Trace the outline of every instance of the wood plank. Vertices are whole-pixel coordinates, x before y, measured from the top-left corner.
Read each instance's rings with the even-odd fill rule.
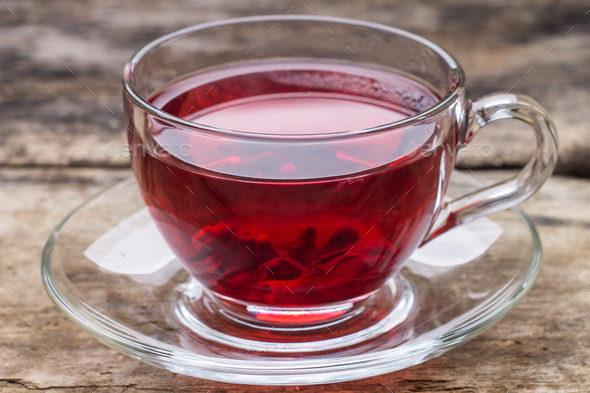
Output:
[[[3,71],[0,75],[0,163],[9,166],[127,166],[121,99],[120,75],[124,63],[142,43],[177,28],[200,22],[245,15],[280,13],[320,14],[360,18],[401,27],[430,38],[452,52],[466,68],[469,96],[473,98],[496,91],[517,91],[532,95],[548,109],[555,119],[561,137],[561,154],[558,173],[590,176],[590,135],[586,130],[586,110],[590,95],[590,29],[588,17],[589,1],[577,1],[465,2],[459,0],[410,2],[382,0],[368,0],[344,3],[334,0],[322,2],[251,0],[238,2],[206,0],[196,2],[185,0],[169,3],[105,0],[73,5],[63,0],[48,2],[10,0],[0,9],[0,66]],[[461,156],[461,164],[471,167],[519,167],[528,159],[533,138],[529,131],[505,122],[491,130],[485,130]]]
[[[590,191],[590,181],[555,176],[525,207],[537,224],[544,242],[544,265],[537,283],[523,301],[501,321],[473,341],[436,359],[403,371],[354,382],[329,385],[277,388],[244,386],[213,382],[177,375],[128,358],[104,346],[60,313],[44,292],[39,276],[39,259],[43,245],[52,229],[63,216],[89,196],[117,181],[132,176],[122,169],[54,169],[6,168],[0,172],[0,262],[2,269],[0,281],[0,390],[4,392],[94,392],[98,393],[173,392],[307,392],[439,392],[448,391],[471,392],[531,392],[586,391],[590,389],[587,373],[590,348],[584,344],[590,341],[587,287],[590,277],[587,267],[590,253],[590,206],[587,202]],[[490,182],[510,174],[505,171],[479,171],[477,176]]]

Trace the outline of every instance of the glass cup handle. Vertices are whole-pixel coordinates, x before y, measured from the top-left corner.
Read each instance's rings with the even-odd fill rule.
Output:
[[[492,94],[470,103],[466,125],[460,143],[460,148],[469,143],[480,129],[487,124],[502,119],[516,119],[524,122],[531,126],[536,133],[536,149],[535,153],[524,167],[516,176],[470,193],[449,202],[444,203],[433,224],[432,228],[425,238],[424,243],[443,233],[453,227],[473,221],[481,217],[518,204],[526,200],[536,192],[552,173],[556,163],[558,151],[558,142],[555,127],[547,112],[534,100],[527,96],[512,94]]]

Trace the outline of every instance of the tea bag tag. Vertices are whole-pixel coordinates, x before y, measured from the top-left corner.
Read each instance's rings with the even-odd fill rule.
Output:
[[[500,236],[503,232],[502,227],[490,219],[485,218],[481,218],[473,222],[453,228],[447,232],[440,235],[421,247],[414,251],[410,258],[410,262],[415,261],[424,264],[437,267],[446,267],[455,266],[467,263],[474,260],[481,255],[485,253]]]
[[[84,255],[90,260],[106,270],[114,273],[131,276],[138,281],[156,284],[169,277],[181,268],[172,251],[166,243],[146,209],[142,209],[119,223],[101,236],[84,251]],[[140,278],[139,276],[148,276],[153,275],[152,280],[147,277]]]

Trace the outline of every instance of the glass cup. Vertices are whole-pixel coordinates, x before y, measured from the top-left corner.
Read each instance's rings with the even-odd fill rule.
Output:
[[[239,346],[242,338],[278,344],[319,342],[326,333],[318,328],[332,326],[329,336],[361,340],[380,329],[389,329],[409,314],[414,293],[399,271],[414,249],[449,229],[517,204],[529,198],[551,174],[557,159],[557,138],[553,124],[545,110],[529,97],[515,94],[494,94],[471,102],[465,98],[465,76],[458,62],[442,48],[419,36],[384,25],[336,18],[301,16],[262,16],[232,19],[189,27],[159,38],[140,49],[126,65],[123,78],[126,121],[135,175],[150,213],[166,241],[193,278],[172,308],[183,325]],[[483,126],[500,119],[519,119],[536,132],[537,148],[529,163],[514,177],[448,202],[444,198],[458,150],[470,142]],[[287,106],[313,99],[304,113],[289,119],[275,101]],[[250,109],[224,117],[222,110],[243,104],[263,106],[262,118]],[[221,121],[233,120],[227,128],[201,120],[219,110]],[[392,121],[372,120],[370,108],[387,111]]]

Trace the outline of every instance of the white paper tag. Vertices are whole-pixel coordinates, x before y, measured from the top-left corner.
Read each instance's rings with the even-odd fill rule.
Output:
[[[502,227],[489,219],[485,218],[481,218],[473,222],[453,228],[447,232],[440,235],[415,251],[409,259],[432,266],[443,267],[454,266],[467,263],[473,260],[487,251],[503,232]]]
[[[84,251],[84,255],[89,259],[104,269],[115,273],[127,275],[148,275],[153,274],[161,270],[171,263],[176,261],[175,256],[159,232],[148,211],[144,208],[122,221],[100,237]]]

